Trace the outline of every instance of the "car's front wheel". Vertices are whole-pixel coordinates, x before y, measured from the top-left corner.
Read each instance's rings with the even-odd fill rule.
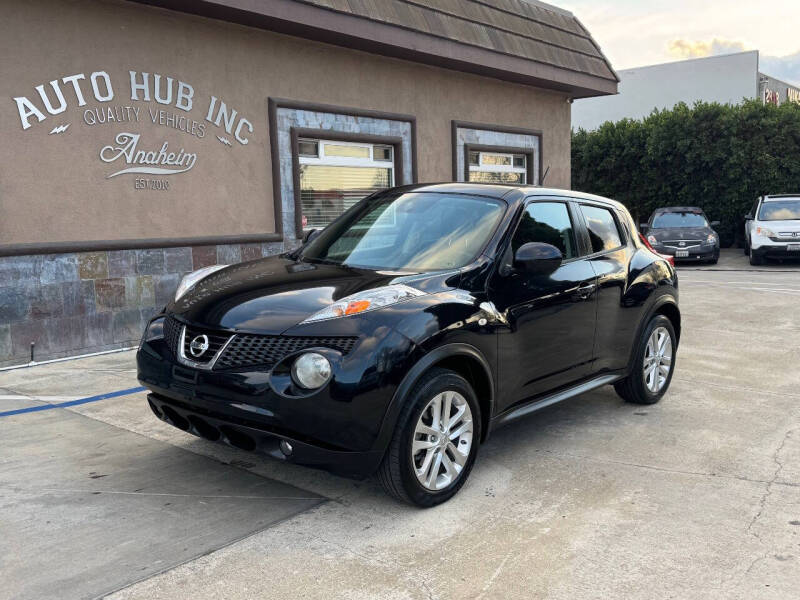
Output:
[[[749,260],[750,264],[754,266],[758,266],[763,264],[763,258],[759,255],[753,250],[752,246],[750,246],[749,251]]]
[[[398,420],[393,437],[379,470],[379,478],[385,490],[391,495],[401,500],[424,507],[431,507],[446,501],[456,494],[466,480],[474,463],[481,434],[480,410],[475,393],[468,382],[455,372],[435,367],[424,375],[414,388]]]
[[[616,392],[626,401],[639,404],[654,404],[663,397],[670,385],[674,369],[677,347],[677,338],[671,321],[663,315],[655,315],[646,326],[641,336],[632,367],[628,376],[614,384]]]

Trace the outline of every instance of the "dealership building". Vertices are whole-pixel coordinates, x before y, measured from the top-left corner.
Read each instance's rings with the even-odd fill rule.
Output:
[[[591,131],[608,121],[615,122],[626,118],[639,119],[646,117],[655,109],[669,109],[681,102],[691,105],[698,101],[737,104],[745,100],[759,99],[764,102],[777,105],[789,102],[800,103],[800,88],[760,72],[758,50],[732,54],[687,60],[657,65],[645,66],[618,71],[620,81],[618,95],[582,100],[574,104],[572,123],[575,130],[582,128]]]
[[[618,78],[590,34],[570,12],[532,0],[386,0],[367,2],[344,0],[148,0],[31,0],[4,4],[0,40],[4,62],[0,119],[0,367],[63,357],[135,346],[147,319],[169,301],[183,275],[202,266],[252,260],[295,247],[307,229],[323,227],[352,204],[376,189],[418,182],[475,180],[540,184],[570,187],[570,132],[572,100],[617,93]]]

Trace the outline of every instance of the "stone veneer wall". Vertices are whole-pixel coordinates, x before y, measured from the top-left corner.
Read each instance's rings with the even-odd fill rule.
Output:
[[[30,359],[31,343],[35,344],[35,361],[127,347],[137,345],[147,320],[169,302],[182,277],[195,269],[216,264],[232,264],[284,252],[285,243],[270,243],[105,251],[9,257],[0,257],[0,367],[27,363]]]

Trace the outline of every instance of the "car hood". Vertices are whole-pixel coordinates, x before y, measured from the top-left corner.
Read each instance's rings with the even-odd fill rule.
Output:
[[[710,233],[715,233],[713,229],[709,227],[702,227],[698,228],[667,228],[651,229],[647,232],[648,236],[652,235],[658,242],[662,242],[672,240],[705,240]]]
[[[780,220],[778,221],[759,221],[758,225],[769,229],[776,233],[783,232],[793,232],[800,231],[800,220]]]
[[[454,273],[416,273],[381,271],[299,261],[282,256],[257,260],[226,267],[203,279],[177,301],[167,307],[167,311],[188,322],[212,328],[276,335],[282,333],[330,304],[354,293],[396,283],[403,283],[429,293],[435,293],[452,287],[447,283]]]

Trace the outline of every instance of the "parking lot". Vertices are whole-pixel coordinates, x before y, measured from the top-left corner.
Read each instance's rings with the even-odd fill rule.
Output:
[[[475,469],[463,490],[450,502],[429,511],[401,505],[384,495],[376,480],[352,481],[200,440],[164,424],[151,414],[135,376],[134,353],[130,351],[0,372],[0,598],[219,598],[743,598],[796,598],[800,587],[800,360],[800,263],[751,267],[740,250],[726,250],[715,267],[692,265],[679,269],[683,331],[672,388],[660,404],[646,407],[624,404],[609,387],[547,409],[496,432],[481,449]]]

